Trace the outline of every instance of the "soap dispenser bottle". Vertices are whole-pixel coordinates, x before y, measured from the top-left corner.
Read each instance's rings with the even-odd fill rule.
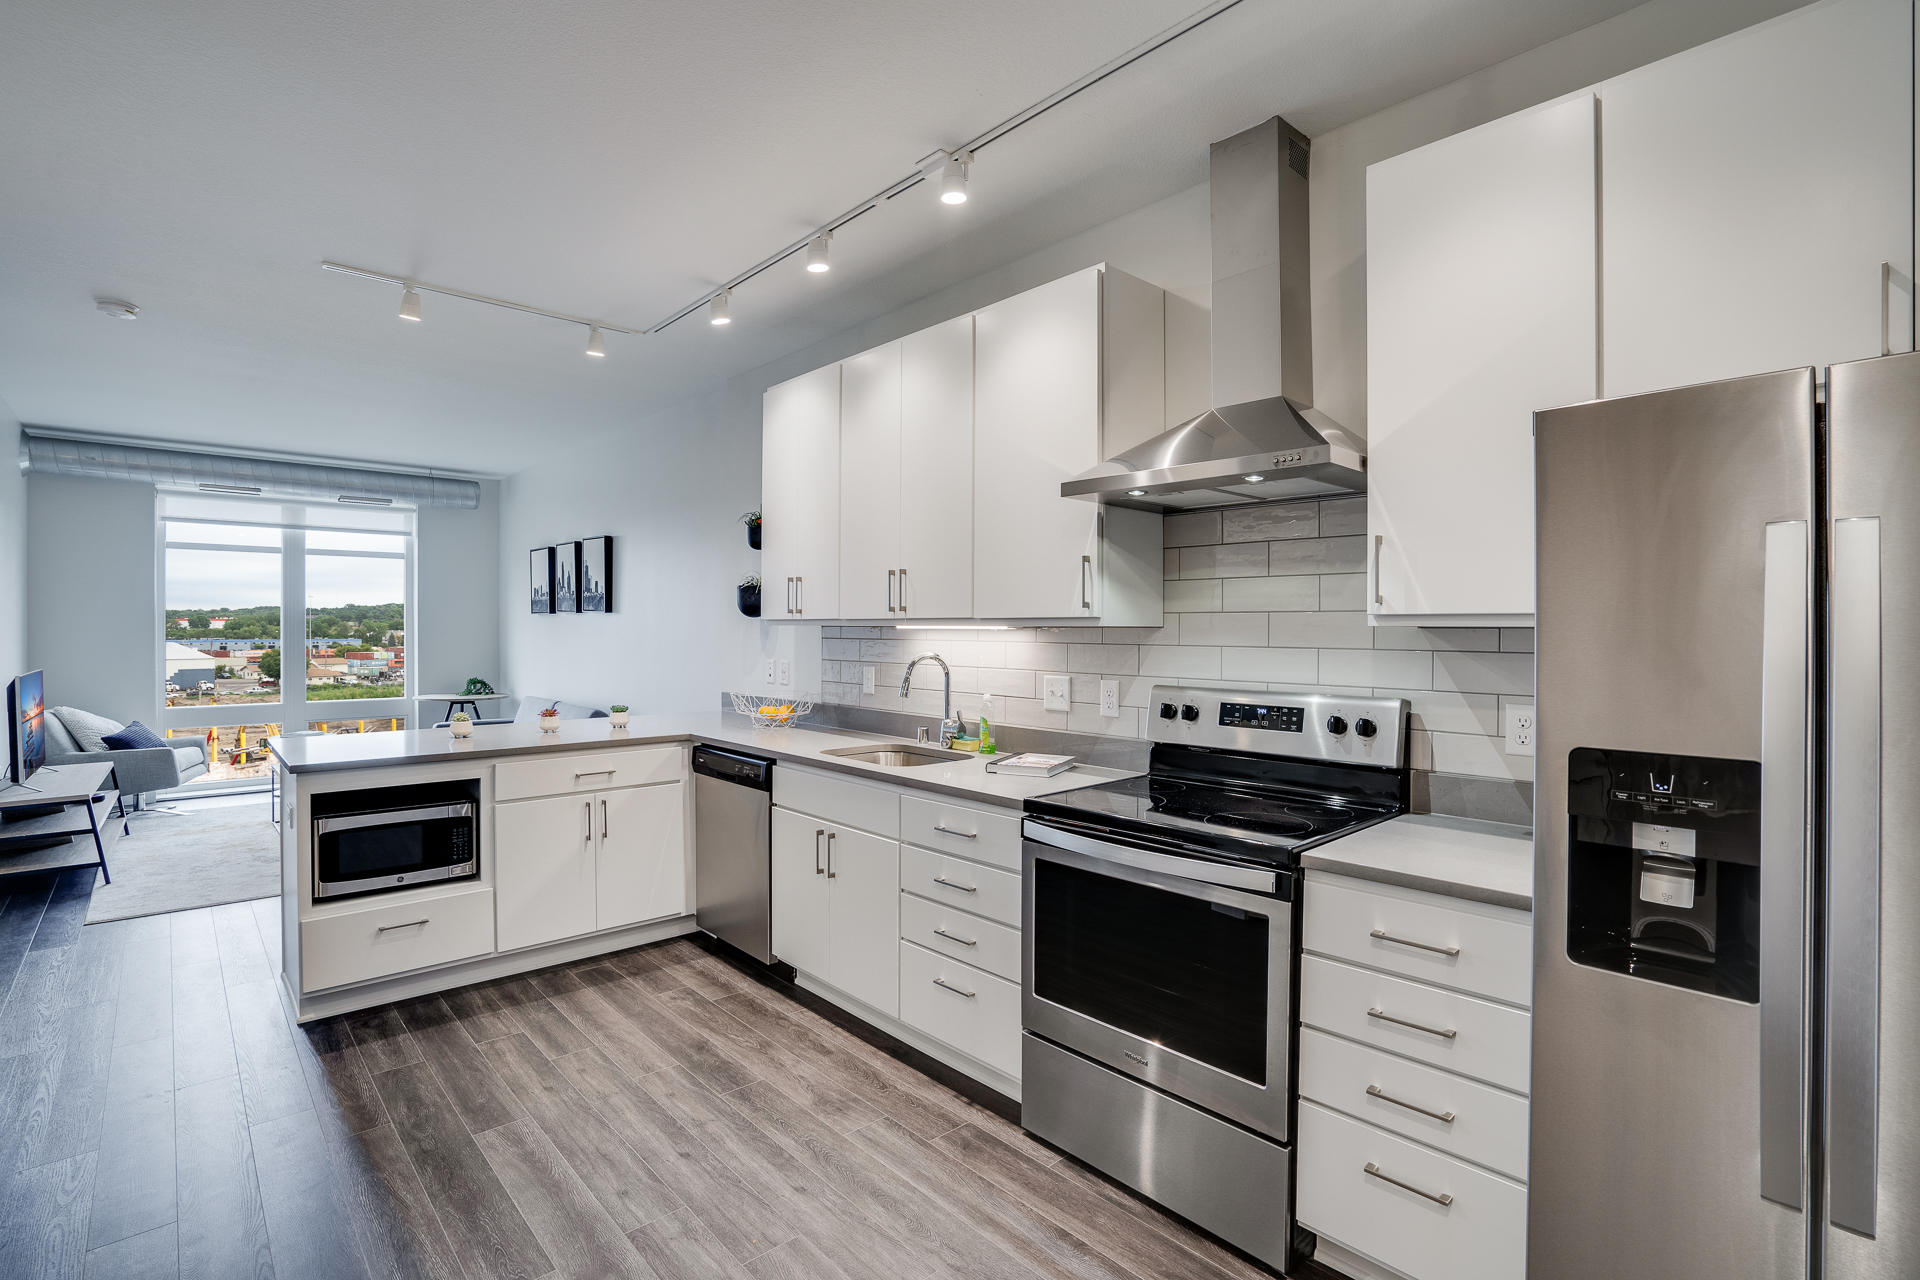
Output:
[[[991,695],[987,695],[982,699],[979,732],[980,745],[979,753],[983,755],[995,754],[997,750],[992,739],[990,720],[994,713]]]

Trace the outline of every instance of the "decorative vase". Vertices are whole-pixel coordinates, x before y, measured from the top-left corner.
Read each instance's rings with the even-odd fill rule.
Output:
[[[539,718],[539,730],[544,733],[550,733],[557,732],[560,723],[558,715]]]
[[[762,525],[758,523],[749,523],[747,527],[748,543],[751,549],[760,550],[762,546]]]
[[[629,722],[629,711],[610,711],[609,716],[613,729],[623,729],[627,727]]]
[[[449,726],[451,736],[456,739],[462,739],[470,737],[473,731],[472,721],[453,721]]]
[[[761,616],[761,587],[756,585],[752,586],[742,586],[738,588],[738,609],[745,617],[756,618]]]

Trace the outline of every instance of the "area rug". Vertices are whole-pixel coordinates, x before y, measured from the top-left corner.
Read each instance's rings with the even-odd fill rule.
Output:
[[[132,815],[130,831],[107,852],[111,884],[96,882],[86,920],[87,924],[159,914],[274,896],[280,892],[279,836],[262,803]]]

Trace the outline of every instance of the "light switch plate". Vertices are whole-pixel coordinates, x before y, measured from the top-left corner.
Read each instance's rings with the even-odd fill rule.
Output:
[[[875,690],[875,669],[871,666],[864,666],[862,670],[861,682],[862,692],[866,694],[873,694]]]
[[[1065,675],[1049,675],[1042,678],[1043,698],[1043,709],[1047,711],[1067,712],[1070,708],[1070,677]]]
[[[1101,679],[1100,684],[1100,714],[1105,717],[1113,718],[1119,716],[1119,681],[1110,679]]]
[[[792,664],[790,659],[783,658],[778,660],[778,684],[783,687],[792,685]]]
[[[1534,703],[1528,702],[1502,702],[1502,708],[1504,723],[1505,753],[1514,756],[1534,756],[1534,741],[1536,736]]]

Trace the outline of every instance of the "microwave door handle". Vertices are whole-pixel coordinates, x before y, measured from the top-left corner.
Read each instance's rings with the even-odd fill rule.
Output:
[[[1871,1237],[1876,1234],[1881,952],[1882,628],[1882,563],[1880,518],[1837,518],[1832,525],[1830,696],[1828,946],[1829,950],[1827,1118],[1830,1221],[1835,1225]]]
[[[1810,695],[1810,547],[1808,522],[1795,520],[1768,523],[1764,530],[1762,639],[1760,993],[1760,1192],[1765,1199],[1799,1210],[1804,1202],[1805,1163],[1803,1145],[1805,909],[1808,862],[1808,732]]]

